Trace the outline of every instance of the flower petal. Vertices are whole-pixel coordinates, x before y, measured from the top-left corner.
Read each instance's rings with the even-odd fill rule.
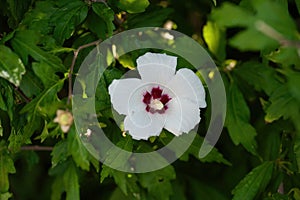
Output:
[[[152,114],[147,116],[150,117],[150,123],[145,126],[144,127],[146,121],[142,122],[144,121],[141,119],[138,121],[134,121],[134,118],[132,118],[129,116],[126,117],[124,123],[124,127],[125,131],[128,131],[130,135],[131,135],[133,139],[140,140],[140,139],[147,140],[149,137],[154,136],[158,136],[162,130],[164,123],[165,119],[164,121],[165,117],[159,114]],[[141,113],[137,114],[143,116],[143,114]],[[137,123],[142,123],[140,124]]]
[[[165,111],[166,121],[164,127],[166,129],[175,135],[178,136],[182,134],[182,132],[188,133],[191,130],[200,122],[200,110],[198,104],[187,99],[184,99],[174,98],[169,102],[168,106],[168,110]]]
[[[141,77],[141,79],[145,82],[152,82],[162,84],[164,85],[168,83],[172,78],[175,74],[177,61],[177,57],[171,56],[165,55],[167,54],[146,53],[146,54],[142,56],[137,59],[137,68]]]
[[[178,70],[176,74],[173,79],[169,82],[167,86],[173,93],[180,98],[183,98],[188,99],[193,102],[197,101],[196,102],[200,108],[202,108],[206,107],[205,96],[205,91],[203,86],[200,80],[192,70],[185,68]]]
[[[113,80],[113,81],[109,86],[108,90],[111,97],[111,101],[114,108],[119,114],[123,114],[127,115],[128,113],[129,104],[129,100],[133,92],[135,92],[141,85],[141,81],[140,79],[132,78],[128,78],[130,79]]]

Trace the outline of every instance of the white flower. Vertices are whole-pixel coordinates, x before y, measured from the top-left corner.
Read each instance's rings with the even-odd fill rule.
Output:
[[[152,136],[158,136],[164,128],[170,132],[177,136],[181,135],[183,132],[187,133],[197,125],[200,121],[200,108],[206,107],[205,96],[205,92],[202,83],[193,71],[185,68],[181,69],[176,72],[177,57],[154,53],[147,53],[137,59],[137,69],[142,79],[134,78],[130,78],[118,80],[114,80],[108,88],[113,108],[120,114],[126,115],[124,122],[124,129],[135,139],[147,139]]]

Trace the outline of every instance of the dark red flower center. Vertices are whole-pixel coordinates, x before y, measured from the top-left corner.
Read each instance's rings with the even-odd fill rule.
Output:
[[[152,113],[152,114],[157,112],[158,113],[163,114],[168,108],[167,103],[172,99],[166,94],[161,94],[163,93],[162,89],[158,86],[159,87],[153,87],[150,93],[147,91],[143,96],[143,103],[147,104],[146,105],[146,111]]]

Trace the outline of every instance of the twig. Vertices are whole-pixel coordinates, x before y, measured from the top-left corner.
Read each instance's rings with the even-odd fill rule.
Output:
[[[14,88],[17,93],[24,99],[26,103],[28,103],[32,100],[26,96],[23,92],[24,91],[21,91],[19,87],[16,87]]]
[[[294,47],[300,49],[300,42],[296,41],[294,41],[287,39],[280,33],[272,27],[263,21],[259,20],[255,23],[255,28],[265,35],[277,41],[284,47]]]
[[[73,72],[77,57],[78,57],[79,52],[83,49],[87,48],[91,46],[96,46],[101,42],[100,38],[99,40],[83,45],[78,47],[78,49],[74,50],[74,54],[70,68],[70,70],[68,76],[68,99],[67,103],[68,105],[71,101],[72,95],[72,76]]]
[[[49,146],[41,146],[35,145],[33,146],[25,146],[21,147],[21,150],[26,150],[26,151],[30,150],[37,151],[52,151],[53,149],[53,147]]]

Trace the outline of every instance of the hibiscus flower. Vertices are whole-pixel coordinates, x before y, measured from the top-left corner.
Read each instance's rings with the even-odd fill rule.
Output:
[[[183,68],[176,72],[177,57],[171,56],[165,54],[151,53],[147,53],[137,59],[137,69],[141,78],[130,78],[117,80],[113,80],[108,89],[113,107],[119,114],[126,115],[124,122],[124,128],[134,139],[138,140],[142,139],[146,140],[152,136],[158,136],[164,128],[176,136],[190,132],[200,121],[200,108],[206,107],[205,96],[205,91],[200,80],[191,69]]]

